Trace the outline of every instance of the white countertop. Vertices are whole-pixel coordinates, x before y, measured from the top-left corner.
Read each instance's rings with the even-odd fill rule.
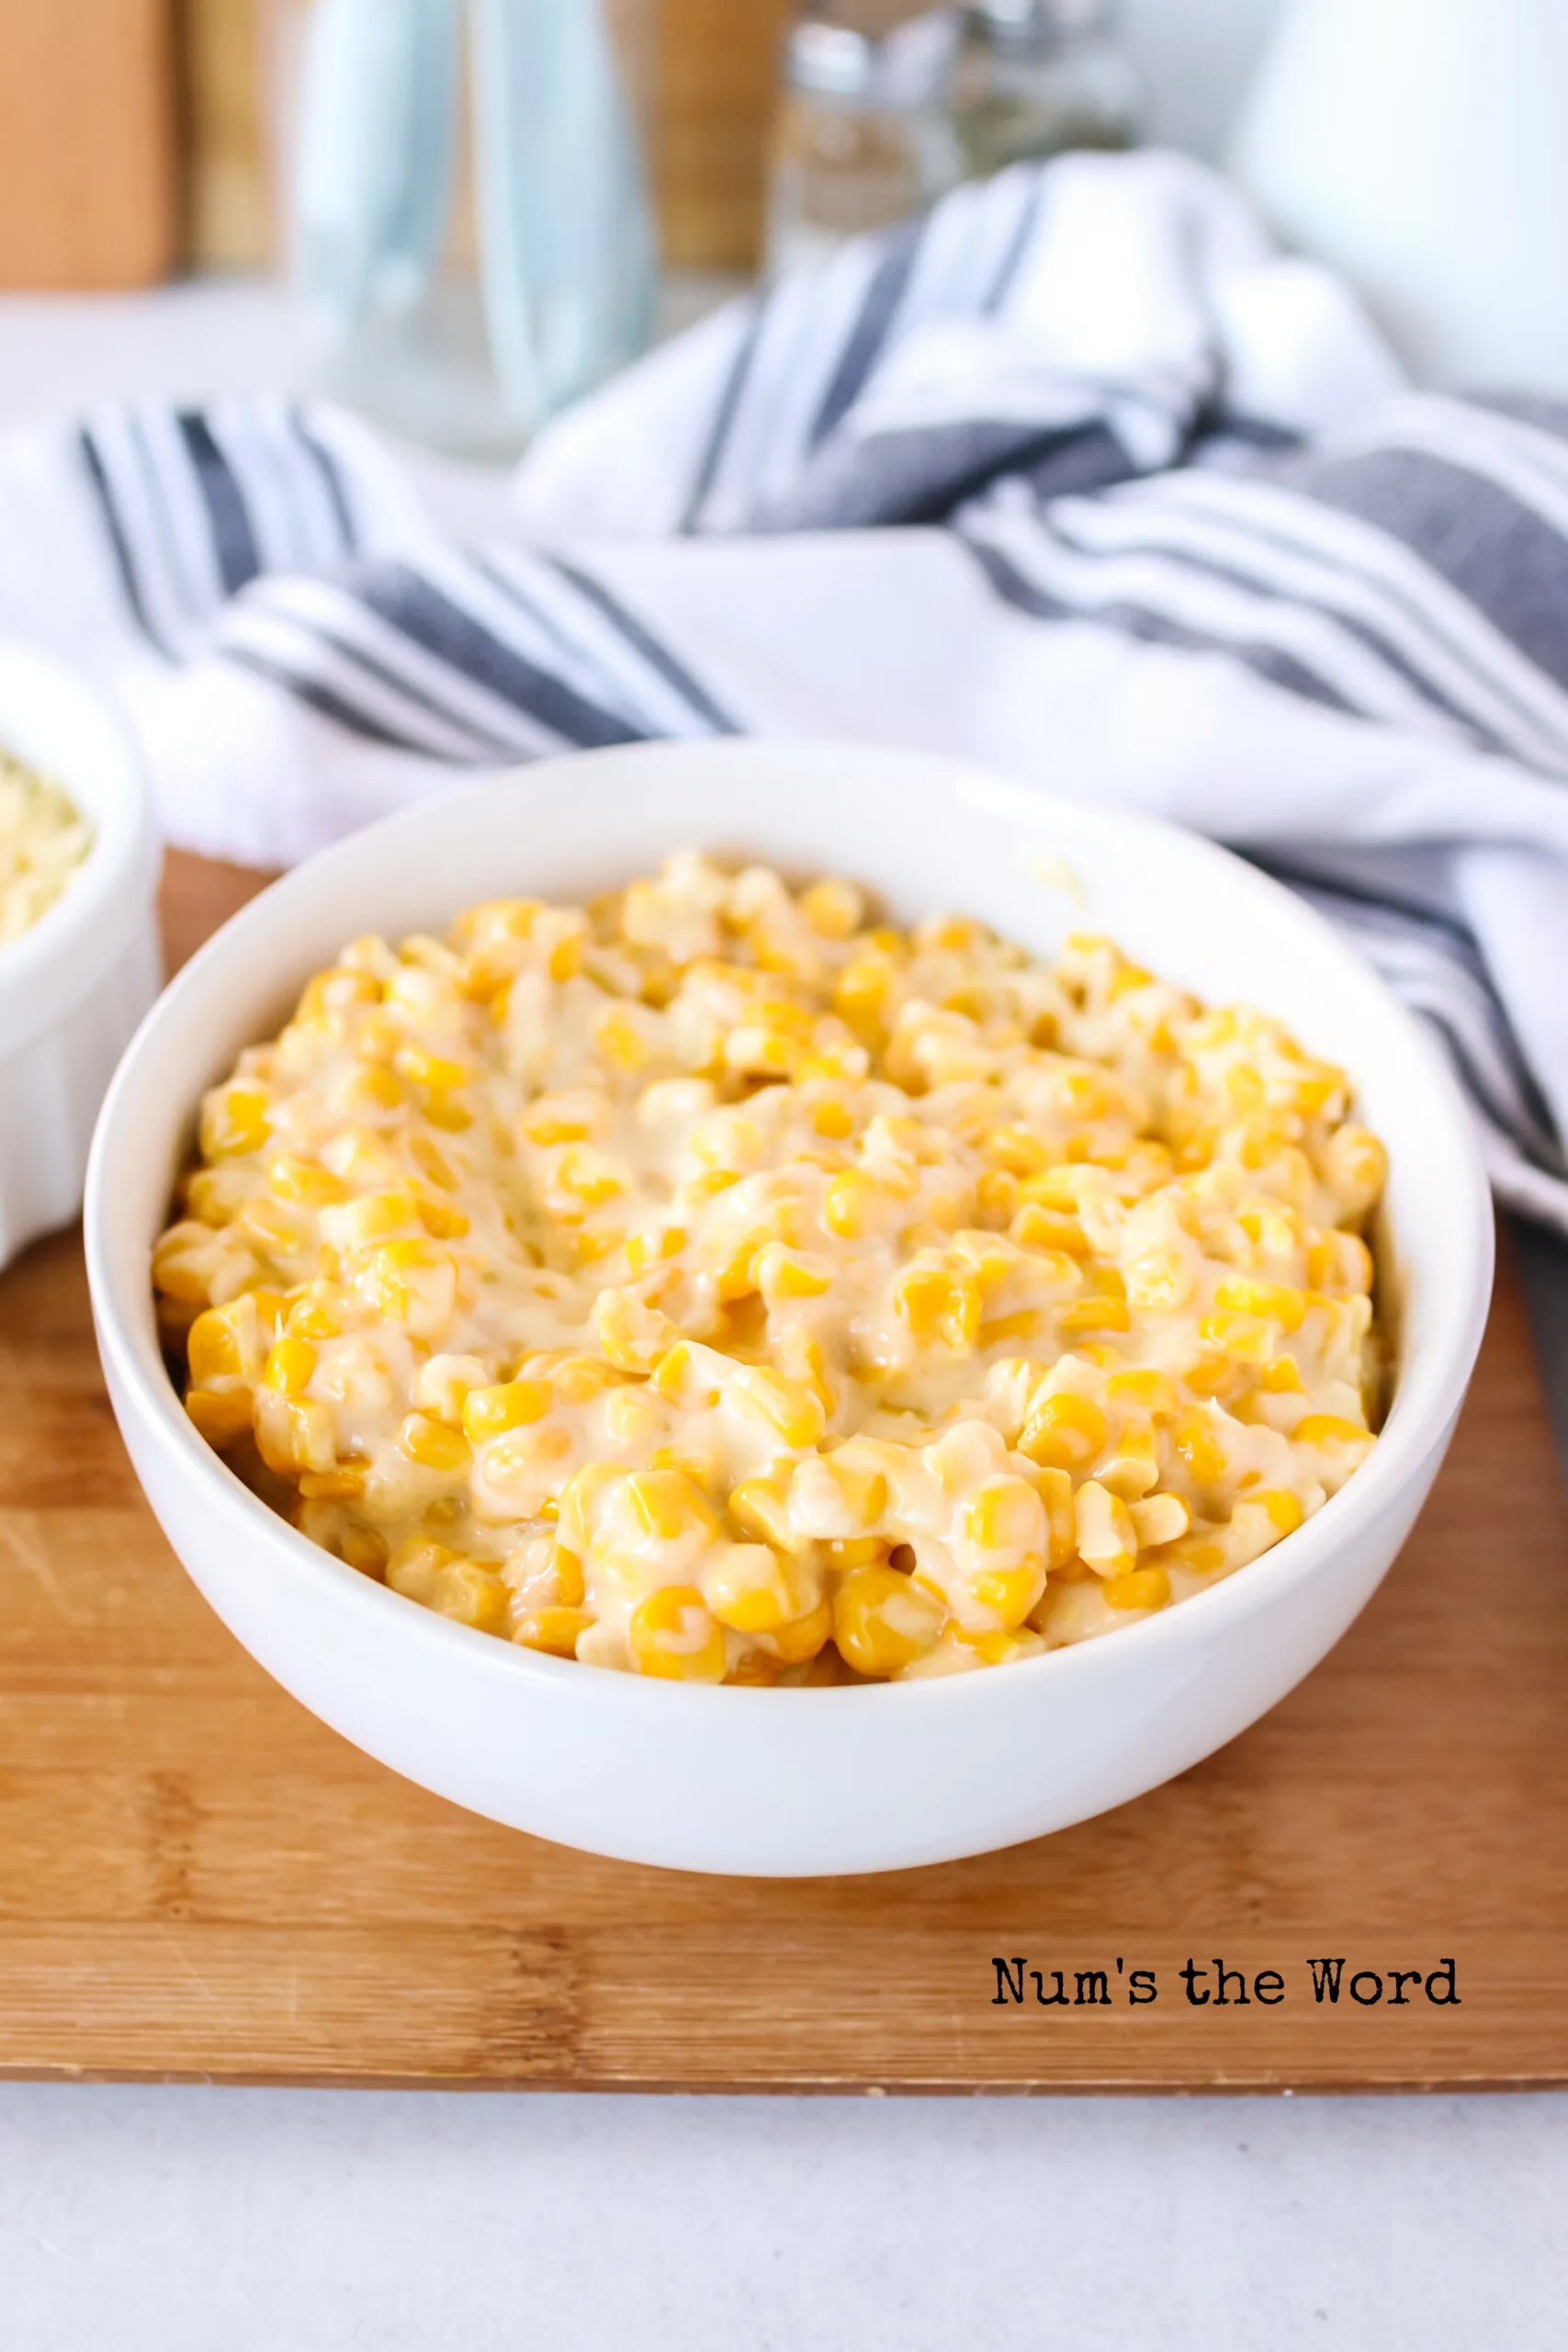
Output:
[[[1074,2352],[1292,2352],[1296,2346],[1457,2352],[1504,2340],[1516,2352],[1562,2345],[1562,2279],[1568,2275],[1568,2097],[1178,2101],[709,2100],[0,2086],[0,2340],[9,2352],[399,2352],[399,2347],[628,2346],[635,2352],[791,2352],[795,2346],[956,2352],[1070,2343]],[[202,392],[292,379],[298,356],[286,314],[265,288],[219,284],[122,300],[0,300],[0,424],[116,392]],[[434,469],[443,503],[491,496],[485,478]]]
[[[1562,2344],[1568,2098],[975,2101],[620,2098],[13,2086],[0,2089],[0,2326],[8,2352],[967,2352],[1054,2346],[1125,2352],[1545,2352]]]

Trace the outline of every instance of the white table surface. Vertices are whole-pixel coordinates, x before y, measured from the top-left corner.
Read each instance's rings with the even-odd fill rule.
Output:
[[[712,2100],[0,2086],[0,2344],[6,2352],[442,2352],[612,2346],[630,2352],[984,2352],[1062,2343],[1077,2352],[1282,2352],[1334,2346],[1388,2352],[1555,2352],[1568,2335],[1568,2096],[1182,2101]],[[294,374],[298,347],[275,297],[251,286],[201,286],[126,300],[0,300],[0,424],[118,391],[197,393],[279,381]],[[428,469],[441,502],[481,509],[491,489],[481,476]]]

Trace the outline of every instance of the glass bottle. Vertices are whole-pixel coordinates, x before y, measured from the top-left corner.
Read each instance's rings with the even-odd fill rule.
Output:
[[[769,204],[766,270],[773,278],[821,260],[853,236],[916,216],[958,183],[964,173],[947,102],[962,29],[956,9],[941,6],[879,31],[824,12],[795,22],[788,36]]]
[[[953,105],[954,125],[968,176],[987,176],[1021,160],[1042,159],[1074,149],[1122,149],[1135,143],[1143,113],[1142,84],[1117,40],[1114,0],[968,0],[962,54],[955,73]]]
[[[635,71],[653,0],[283,0],[277,59],[289,88],[279,132],[280,192],[288,272],[305,311],[317,386],[400,432],[472,458],[512,454],[547,417],[637,355],[649,337],[658,279],[637,102],[648,85]]]

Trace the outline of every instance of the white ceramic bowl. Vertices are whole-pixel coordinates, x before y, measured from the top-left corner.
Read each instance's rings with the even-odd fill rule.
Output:
[[[1427,1039],[1366,967],[1302,903],[1223,851],[1169,829],[1048,797],[940,761],[860,748],[723,743],[640,748],[556,762],[464,789],[379,825],[297,870],[229,923],[168,990],[130,1048],[103,1113],[89,1176],[85,1238],[99,1339],[118,1421],[155,1512],[192,1577],[246,1647],[306,1705],[373,1756],[462,1805],[554,1840],[652,1863],[739,1874],[874,1871],[963,1856],[1051,1831],[1139,1795],[1236,1736],[1314,1666],[1366,1602],[1404,1541],[1444,1453],[1482,1335],[1492,1271],[1492,1212],[1462,1101]],[[506,890],[575,898],[648,869],[671,847],[690,842],[873,883],[899,918],[957,908],[1042,950],[1086,921],[1112,933],[1140,960],[1210,999],[1249,999],[1285,1018],[1306,1046],[1345,1064],[1393,1159],[1383,1285],[1399,1308],[1399,1383],[1383,1436],[1367,1464],[1305,1528],[1230,1580],[1123,1633],[1014,1667],[939,1680],[843,1689],[763,1690],[654,1682],[534,1655],[442,1620],[355,1575],[295,1533],[245,1490],[188,1425],[158,1353],[147,1258],[189,1142],[198,1092],[286,1016],[304,978],[357,933],[441,929],[465,904]]]
[[[160,857],[150,802],[130,741],[91,691],[67,670],[24,647],[0,639],[0,748],[61,786],[94,827],[90,854],[60,899],[22,937],[0,947],[0,1267],[37,1236],[71,1220],[80,1204],[93,1125],[117,1062],[156,992],[160,978],[155,899]]]

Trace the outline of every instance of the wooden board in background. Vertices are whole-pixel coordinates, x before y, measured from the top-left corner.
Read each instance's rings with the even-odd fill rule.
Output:
[[[574,1856],[468,1816],[361,1757],[275,1688],[209,1613],[166,1549],[141,1498],[103,1395],[74,1234],[38,1248],[0,1281],[0,2075],[439,2085],[842,2089],[1330,2089],[1568,2084],[1568,1524],[1517,1290],[1506,1264],[1477,1383],[1429,1510],[1386,1585],[1330,1659],[1262,1724],[1181,1779],[1101,1819],[1006,1854],[883,1878],[793,1883],[702,1880]],[[1046,1969],[1154,1968],[1161,1997],[1151,2007],[995,2007],[995,1955]],[[1314,2007],[1303,1963],[1338,1954],[1359,1971],[1456,1966],[1460,2006]],[[1281,2007],[1190,2007],[1175,1972],[1190,1958],[1285,1976]],[[178,862],[168,909],[183,946],[254,887],[253,876]]]
[[[177,247],[176,148],[170,0],[0,0],[0,289],[118,288],[152,283],[169,273]]]

